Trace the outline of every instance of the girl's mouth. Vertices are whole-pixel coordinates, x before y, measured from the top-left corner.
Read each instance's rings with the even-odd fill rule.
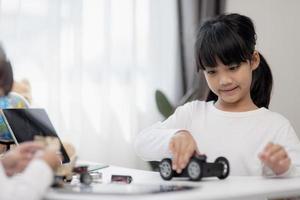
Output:
[[[237,85],[236,87],[228,89],[224,89],[220,90],[220,92],[226,95],[233,95],[238,87]]]

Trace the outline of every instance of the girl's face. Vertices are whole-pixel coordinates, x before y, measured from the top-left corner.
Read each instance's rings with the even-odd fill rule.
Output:
[[[258,52],[254,52],[252,61],[243,62],[238,64],[233,64],[226,66],[221,61],[217,60],[217,66],[213,68],[211,67],[206,67],[204,73],[209,87],[218,97],[216,104],[221,106],[221,107],[225,108],[229,106],[239,106],[248,107],[254,105],[250,95],[250,91],[252,79],[252,71],[258,67],[259,61],[259,57]]]

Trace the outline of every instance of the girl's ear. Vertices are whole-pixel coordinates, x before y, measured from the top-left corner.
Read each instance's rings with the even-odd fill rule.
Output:
[[[260,59],[259,52],[255,50],[252,57],[251,64],[251,69],[254,71],[258,67],[260,63]]]

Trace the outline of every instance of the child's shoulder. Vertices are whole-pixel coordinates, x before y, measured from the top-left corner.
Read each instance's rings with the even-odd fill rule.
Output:
[[[179,116],[186,116],[193,118],[195,116],[199,116],[199,113],[205,114],[207,110],[207,108],[209,104],[209,102],[202,101],[196,100],[185,103],[185,104],[182,105],[177,107],[175,111],[174,115]]]
[[[207,106],[213,103],[212,101],[206,102],[207,101],[196,100],[192,100],[194,101],[190,101],[184,104],[184,106],[198,106],[202,107],[203,106]]]
[[[197,111],[205,110],[210,106],[212,105],[212,102],[201,101],[199,100],[193,100],[195,101],[191,101],[184,104],[178,107],[178,109],[182,110]]]
[[[277,112],[269,110],[268,108],[266,114],[266,120],[267,118],[270,122],[271,120],[273,124],[276,124],[282,126],[290,126],[290,121],[283,115]]]

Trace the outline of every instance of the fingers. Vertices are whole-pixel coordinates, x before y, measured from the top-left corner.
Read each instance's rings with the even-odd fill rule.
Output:
[[[288,157],[288,156],[286,152],[283,148],[280,149],[270,155],[270,161],[273,162],[282,160]]]
[[[276,144],[271,143],[267,144],[263,151],[259,155],[260,160],[273,170],[274,173],[278,175],[283,173],[287,171],[289,168],[291,164],[291,161],[286,151],[282,146],[277,144]]]
[[[15,148],[20,149],[18,150],[22,153],[34,153],[38,150],[43,149],[43,145],[37,142],[25,142],[21,144],[17,147]]]
[[[190,133],[186,131],[182,131],[182,132],[177,133],[171,140],[169,144],[169,149],[171,152],[173,156],[172,163],[172,169],[177,171],[177,173],[181,173],[182,171],[186,166],[189,161],[189,160],[197,149],[197,147],[196,143]]]
[[[5,171],[6,175],[9,177],[14,175],[14,173],[13,169],[8,169],[6,170]]]
[[[13,173],[19,173],[23,171],[24,171],[24,170],[28,165],[31,160],[25,159],[23,160],[22,160],[19,162],[18,163],[15,167],[13,171],[15,172]]]
[[[21,144],[7,153],[3,159],[2,162],[4,168],[7,175],[10,176],[14,175],[14,174],[22,172],[28,165],[34,157],[37,157],[38,151],[42,152],[43,151],[43,147],[40,143],[34,142],[26,142]],[[60,155],[53,151],[47,156],[47,162],[53,169],[57,167],[61,163],[60,159]]]
[[[62,163],[61,161],[61,157],[59,153],[58,155],[57,152],[51,151],[47,150],[49,151],[45,151],[43,155],[41,156],[41,160],[42,159],[54,170],[58,168]]]
[[[282,150],[282,146],[278,145],[279,144],[268,143],[266,147],[265,148],[263,154],[264,152],[263,156],[267,157],[271,157],[279,151]]]
[[[20,159],[17,159],[19,160],[13,163],[11,163],[11,164],[7,169],[6,167],[5,171],[8,177],[9,176],[13,176],[14,174],[22,172],[26,167],[27,167],[28,163],[32,160],[25,157],[20,157]]]
[[[27,142],[23,143],[6,153],[3,159],[2,163],[5,169],[6,170],[10,171],[9,174],[16,173],[23,171],[25,167],[24,165],[26,165],[32,160],[37,149],[40,149],[40,145],[39,145],[34,142]]]
[[[180,149],[180,142],[178,140],[174,139],[172,139],[169,145],[169,148],[173,156],[172,161],[172,169],[175,170],[177,169],[178,165],[179,156],[180,152],[179,153]]]
[[[275,144],[269,143],[265,148],[263,152],[260,155],[261,159],[268,163],[272,164],[273,163],[279,160],[281,160],[287,157],[287,154],[283,148],[283,147],[277,144]]]
[[[181,149],[181,155],[180,153],[181,157],[179,159],[179,163],[178,161],[180,169],[184,169],[189,161],[190,157],[192,157],[195,151],[195,148],[194,147],[190,145],[190,146]]]
[[[289,157],[284,159],[280,161],[279,160],[279,165],[283,168],[287,168],[288,169],[291,164],[291,160]]]

